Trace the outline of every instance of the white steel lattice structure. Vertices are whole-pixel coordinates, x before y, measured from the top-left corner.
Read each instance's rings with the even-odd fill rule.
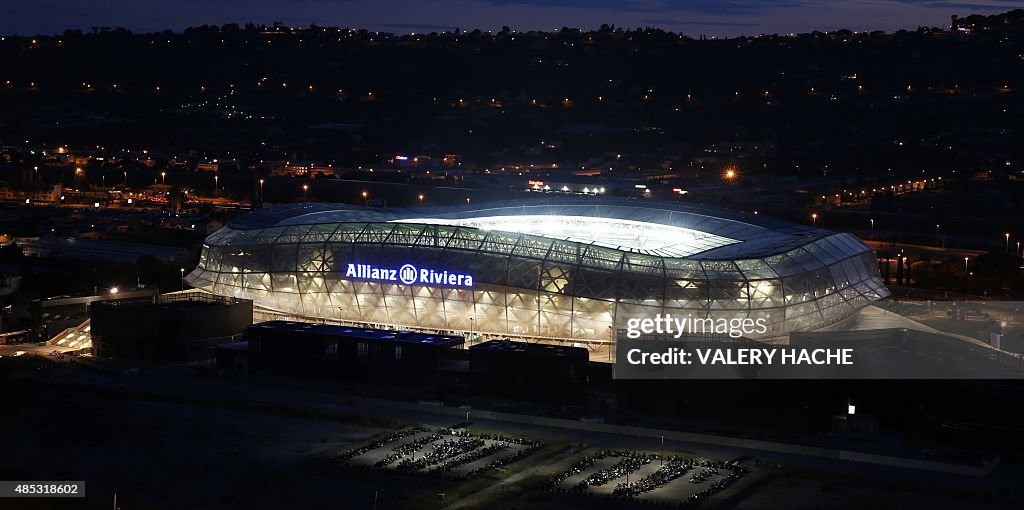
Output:
[[[189,283],[217,294],[251,299],[259,306],[298,315],[365,323],[578,341],[609,341],[618,316],[653,316],[658,313],[699,317],[764,319],[770,329],[766,336],[815,329],[842,319],[889,293],[879,278],[874,253],[854,236],[732,212],[644,200],[563,199],[444,208],[377,209],[335,204],[295,204],[250,213],[207,238],[198,267],[186,277]]]

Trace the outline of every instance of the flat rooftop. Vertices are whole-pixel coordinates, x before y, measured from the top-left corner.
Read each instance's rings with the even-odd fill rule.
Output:
[[[219,350],[224,350],[244,352],[248,351],[248,341],[241,341],[239,342],[232,342],[219,344],[214,347]]]
[[[536,343],[532,343],[506,340],[491,340],[469,347],[470,351],[483,351],[506,352],[527,353],[536,355],[566,357],[578,357],[586,360],[589,358],[587,349],[580,347],[574,347]]]
[[[304,333],[351,338],[408,344],[447,346],[461,345],[464,341],[464,337],[453,335],[445,335],[407,331],[386,330],[348,326],[275,320],[250,325],[249,329],[266,329],[290,333]]]
[[[97,305],[123,307],[150,307],[173,308],[205,307],[233,305],[249,301],[244,299],[225,296],[220,296],[197,291],[188,291],[181,293],[173,293],[156,296],[149,290],[134,290],[127,292],[120,292],[116,294],[100,294],[92,297],[99,298],[92,301]]]

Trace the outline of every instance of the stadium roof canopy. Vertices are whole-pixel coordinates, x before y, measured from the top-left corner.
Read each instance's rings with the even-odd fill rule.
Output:
[[[229,227],[234,230],[244,230],[351,223],[394,223],[440,225],[515,233],[592,245],[634,253],[663,257],[714,260],[755,258],[785,252],[836,234],[830,231],[709,206],[695,206],[644,199],[575,198],[568,197],[456,206],[382,209],[342,204],[314,203],[288,204],[258,211],[235,220]],[[861,252],[863,245],[849,247]],[[835,241],[842,243],[844,235]]]

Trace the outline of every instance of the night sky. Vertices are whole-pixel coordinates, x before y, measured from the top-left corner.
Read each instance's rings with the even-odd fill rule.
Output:
[[[87,30],[93,26],[120,26],[136,31],[179,30],[192,25],[256,22],[269,24],[277,20],[291,26],[328,25],[402,33],[440,31],[455,28],[497,30],[504,24],[518,30],[551,30],[565,26],[596,29],[603,23],[629,28],[648,26],[694,35],[721,35],[725,36],[822,31],[839,29],[872,30],[916,29],[919,25],[947,26],[951,15],[990,14],[1024,7],[1024,0],[529,0],[0,0],[0,33],[29,35],[58,33],[69,27]]]

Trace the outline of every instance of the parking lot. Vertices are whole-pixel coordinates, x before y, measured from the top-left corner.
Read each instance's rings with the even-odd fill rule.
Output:
[[[696,503],[727,488],[749,473],[750,469],[737,463],[696,457],[687,457],[635,451],[591,450],[580,454],[568,469],[551,477],[548,490],[559,493],[620,498],[655,503]]]
[[[343,452],[338,458],[340,462],[352,466],[362,466],[381,470],[430,475],[448,479],[467,479],[527,457],[542,446],[541,442],[525,438],[492,434],[475,434],[461,428],[433,428],[420,426],[407,428],[387,434],[368,443]]]

